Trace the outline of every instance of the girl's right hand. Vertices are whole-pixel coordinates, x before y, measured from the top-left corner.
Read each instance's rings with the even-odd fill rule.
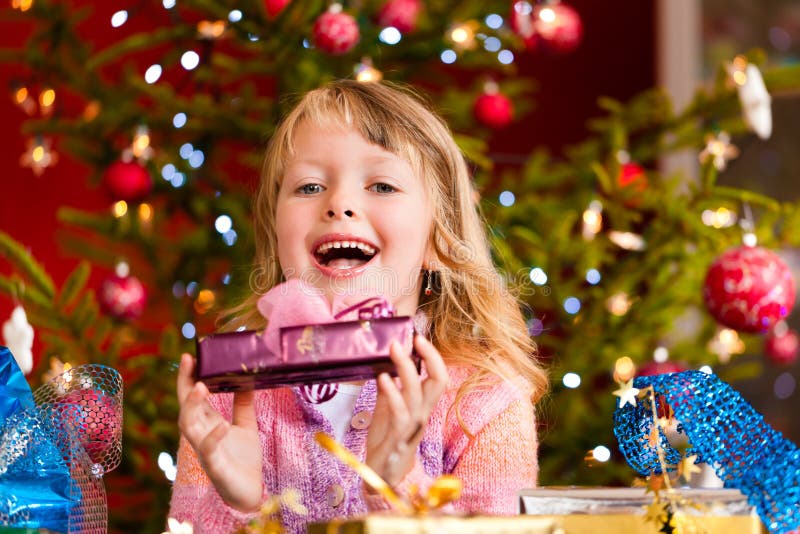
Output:
[[[253,391],[234,393],[232,423],[228,421],[212,407],[209,401],[210,392],[204,383],[194,381],[193,372],[195,361],[189,354],[182,354],[177,381],[177,392],[180,408],[178,424],[181,432],[192,446],[207,475],[224,501],[231,506],[243,512],[257,511],[262,502],[263,483],[262,478],[262,454],[255,411]]]

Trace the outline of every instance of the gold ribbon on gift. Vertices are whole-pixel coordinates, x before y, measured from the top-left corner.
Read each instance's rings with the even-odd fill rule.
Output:
[[[406,501],[397,494],[394,489],[371,468],[362,462],[347,449],[330,436],[322,432],[316,432],[315,437],[320,445],[356,472],[368,486],[378,493],[400,512],[407,513],[424,513],[430,510],[439,508],[459,498],[461,494],[462,486],[461,480],[451,475],[443,475],[437,478],[430,487],[425,495],[421,495],[417,488],[412,488],[410,502]]]

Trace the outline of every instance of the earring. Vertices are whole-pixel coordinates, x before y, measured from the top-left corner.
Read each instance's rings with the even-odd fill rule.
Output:
[[[432,284],[433,276],[433,272],[431,271],[426,271],[427,282],[424,290],[424,294],[427,296],[431,295],[433,291]]]

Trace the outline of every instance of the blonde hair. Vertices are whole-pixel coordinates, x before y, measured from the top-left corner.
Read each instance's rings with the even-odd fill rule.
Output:
[[[522,376],[530,383],[532,401],[538,400],[547,389],[548,378],[536,360],[536,347],[529,335],[518,302],[493,264],[484,223],[477,209],[471,180],[464,157],[443,120],[409,88],[386,83],[363,83],[350,80],[337,80],[306,94],[278,126],[266,150],[261,182],[255,199],[254,214],[256,253],[250,284],[255,293],[234,310],[240,316],[232,326],[261,327],[264,321],[254,308],[259,295],[283,281],[278,259],[275,226],[276,205],[285,163],[291,155],[294,132],[305,120],[321,126],[351,127],[370,142],[406,159],[424,180],[434,212],[429,242],[436,262],[436,289],[431,296],[420,295],[419,309],[426,314],[431,325],[430,338],[448,364],[471,365],[475,370],[457,393],[457,400],[470,390],[503,378]]]

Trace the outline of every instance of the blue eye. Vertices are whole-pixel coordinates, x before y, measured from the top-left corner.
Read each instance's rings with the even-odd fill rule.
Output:
[[[369,189],[377,193],[384,194],[392,193],[396,191],[394,187],[388,184],[384,183],[377,183],[372,185]]]
[[[305,195],[311,195],[319,193],[322,191],[322,187],[320,184],[310,183],[311,184],[306,184],[298,188],[298,192]]]

